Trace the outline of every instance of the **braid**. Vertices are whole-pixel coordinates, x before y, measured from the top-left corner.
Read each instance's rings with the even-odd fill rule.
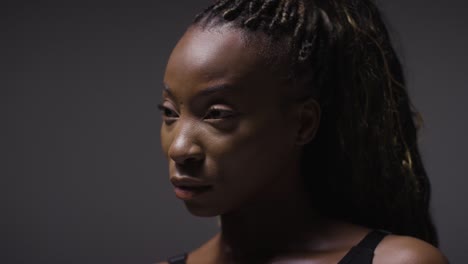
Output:
[[[213,6],[212,9],[215,11],[217,11],[221,9],[226,7],[226,6],[230,7],[229,6],[228,4],[232,3],[232,0],[221,0],[223,1],[218,1],[218,3]]]
[[[303,1],[299,1],[298,6],[297,12],[298,20],[295,27],[293,35],[293,39],[295,39],[300,40],[303,32],[305,20],[304,11],[305,13],[305,7]]]
[[[227,20],[228,21],[230,21],[236,18],[242,10],[242,8],[247,2],[247,0],[236,0],[233,6],[222,13],[223,18]]]
[[[263,18],[270,18],[271,20],[271,17],[274,13],[271,12],[275,10],[274,9],[275,5],[278,5],[279,1],[280,0],[266,0],[257,12],[256,12],[249,18],[245,20],[244,25],[252,29],[254,29],[258,27],[261,22],[267,22],[264,20],[261,19]]]
[[[268,28],[270,31],[277,27],[278,27],[278,23],[280,22],[281,16],[283,12],[282,11],[286,2],[284,1],[283,1],[279,3],[276,10],[275,9],[275,14],[273,18],[268,27]]]
[[[292,4],[290,3],[293,1],[289,0],[285,0],[287,1],[284,1],[284,5],[281,14],[281,19],[280,23],[285,25],[288,20],[291,9]]]
[[[301,163],[301,170],[312,199],[320,202],[317,209],[328,215],[373,228],[385,229],[397,234],[411,235],[437,245],[437,234],[429,213],[430,185],[417,145],[417,128],[413,118],[418,115],[413,109],[407,92],[402,67],[391,44],[390,38],[377,7],[372,0],[334,0],[326,1],[314,0],[219,0],[198,15],[193,23],[201,26],[231,23],[237,27],[252,31],[262,31],[274,41],[280,38],[288,40],[286,47],[291,63],[291,78],[304,78],[309,80],[305,88],[320,102],[322,113],[320,127],[314,140],[304,147]],[[269,56],[278,56],[274,50]]]
[[[258,11],[258,10],[261,6],[261,5],[260,1],[259,1],[254,0],[249,3],[249,15],[252,15]]]

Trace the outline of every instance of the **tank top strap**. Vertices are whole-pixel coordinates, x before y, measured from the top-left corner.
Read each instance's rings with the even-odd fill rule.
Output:
[[[366,237],[359,242],[356,247],[364,248],[369,249],[373,252],[384,237],[389,234],[389,232],[384,230],[374,230],[367,234]]]
[[[350,251],[343,257],[338,264],[351,264],[355,263],[364,264],[371,264],[374,255],[374,251],[378,245],[385,236],[389,234],[389,232],[382,230],[373,230],[367,234],[356,246],[352,247]]]
[[[171,257],[167,260],[169,264],[186,264],[186,262],[188,255],[187,253],[182,253],[184,254],[181,254],[174,256]]]
[[[338,264],[366,263],[371,264],[374,250],[384,237],[390,233],[383,230],[373,230],[366,235],[357,245],[352,248]],[[186,264],[186,262],[188,255],[187,253],[184,253],[168,258],[168,264]]]

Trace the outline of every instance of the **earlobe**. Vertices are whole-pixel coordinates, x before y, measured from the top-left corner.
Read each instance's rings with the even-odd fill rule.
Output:
[[[313,140],[319,127],[320,122],[320,118],[321,112],[319,104],[314,98],[310,97],[300,104],[299,113],[299,128],[297,132],[296,145],[304,145],[308,143]]]

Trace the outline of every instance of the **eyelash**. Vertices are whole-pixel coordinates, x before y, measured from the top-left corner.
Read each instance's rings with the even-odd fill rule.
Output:
[[[169,112],[175,113],[174,111],[169,108],[162,105],[162,103],[161,103],[157,105],[157,107],[160,111],[162,114],[162,115],[167,117],[168,116],[166,111],[171,111]]]
[[[232,111],[227,110],[222,108],[217,107],[213,107],[209,109],[207,115],[206,113],[205,118],[211,113],[212,115],[212,113],[217,111],[223,117],[216,118],[212,118],[215,119],[226,119],[230,118],[234,116],[234,112]]]
[[[210,108],[204,118],[214,111],[218,111],[222,113],[227,113],[227,115],[219,118],[210,118],[212,121],[213,119],[216,120],[227,119],[235,116],[233,111],[226,110],[222,108],[217,107],[213,107],[211,108]],[[163,116],[170,119],[177,118],[173,116],[169,116],[172,115],[167,113],[169,112],[175,115],[175,112],[161,103],[157,105],[157,108],[161,111]]]

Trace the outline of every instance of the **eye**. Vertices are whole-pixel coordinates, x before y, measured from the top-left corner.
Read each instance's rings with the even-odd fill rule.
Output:
[[[165,104],[158,104],[158,108],[161,112],[163,117],[166,122],[171,121],[175,121],[173,120],[179,117],[179,113],[178,115],[177,112],[166,106],[163,105]]]
[[[210,108],[204,118],[207,119],[226,119],[234,116],[235,114],[233,111],[218,107],[213,107],[211,108]]]

